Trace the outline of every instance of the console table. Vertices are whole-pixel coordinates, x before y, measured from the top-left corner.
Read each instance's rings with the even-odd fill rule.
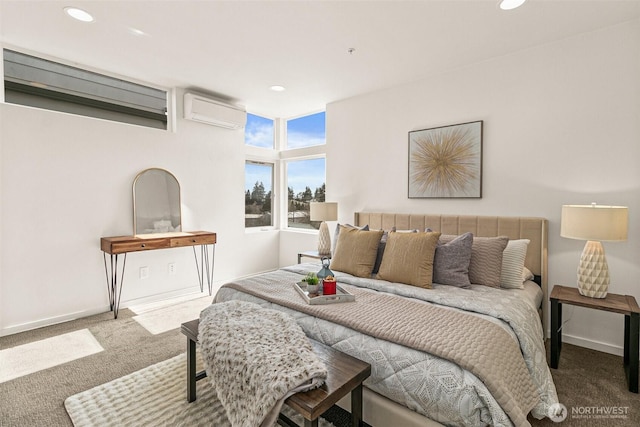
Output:
[[[213,272],[216,238],[216,233],[204,231],[196,231],[192,232],[186,232],[130,236],[102,237],[100,242],[104,261],[109,296],[110,308],[114,313],[114,318],[117,318],[123,282],[127,253],[134,252],[184,247],[192,246],[196,265],[201,292],[203,291],[205,276],[210,296],[212,294]],[[118,258],[119,254],[124,254],[119,274]],[[197,255],[196,246],[200,246],[200,259]],[[107,263],[107,254],[110,254],[110,263]]]

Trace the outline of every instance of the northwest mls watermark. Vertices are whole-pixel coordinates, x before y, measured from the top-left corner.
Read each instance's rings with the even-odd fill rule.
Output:
[[[623,420],[628,419],[629,413],[629,406],[574,406],[569,409],[564,405],[560,403],[550,405],[548,413],[550,419],[555,422],[560,423],[568,418],[574,420],[592,420],[615,419],[619,419]]]
[[[577,406],[571,408],[570,415],[571,419],[628,419],[629,407],[625,406]]]

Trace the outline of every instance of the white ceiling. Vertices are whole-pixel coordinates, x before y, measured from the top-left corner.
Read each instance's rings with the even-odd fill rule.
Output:
[[[511,11],[500,11],[495,0],[359,1],[210,1],[174,0],[155,1],[47,0],[0,0],[0,41],[6,46],[130,78],[154,85],[195,89],[228,98],[247,107],[248,111],[273,117],[289,117],[322,110],[327,103],[395,85],[607,26],[640,18],[640,0],[528,0],[521,8]],[[91,24],[70,19],[62,10],[70,5],[85,9],[96,18]],[[269,87],[277,84],[287,87],[285,92],[272,92]],[[145,36],[132,35],[131,28],[145,31]]]

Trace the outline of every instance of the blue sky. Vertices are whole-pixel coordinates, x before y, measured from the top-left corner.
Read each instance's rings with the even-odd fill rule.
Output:
[[[287,121],[287,148],[294,148],[305,147],[324,144],[326,140],[325,127],[325,113],[323,112]]]
[[[325,180],[325,159],[322,158],[287,162],[287,169],[288,175],[287,186],[293,188],[295,194],[304,191],[305,187],[309,186],[312,192],[317,188],[321,187]],[[272,190],[272,170],[269,166],[251,163],[247,163],[245,173],[245,190],[252,191],[256,182],[263,182],[266,192]]]
[[[293,188],[295,194],[304,191],[305,187],[309,186],[312,192],[317,188],[321,187],[324,182],[325,184],[325,158],[319,158],[317,159],[311,159],[296,161],[291,161],[287,163],[287,175],[288,179],[287,186]]]
[[[274,124],[273,120],[250,114],[247,114],[247,122],[245,126],[245,144],[265,148],[273,149],[274,137]]]
[[[250,163],[246,163],[245,168],[245,191],[247,190],[252,191],[256,182],[262,182],[265,188],[265,192],[272,191],[272,169],[269,164],[269,166],[257,164]]]

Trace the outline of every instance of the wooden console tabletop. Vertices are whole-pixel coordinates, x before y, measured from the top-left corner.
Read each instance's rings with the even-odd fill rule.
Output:
[[[101,237],[100,244],[103,255],[111,309],[114,313],[114,318],[117,318],[126,262],[127,253],[152,250],[186,247],[193,247],[193,249],[201,292],[203,291],[205,275],[206,277],[210,296],[212,292],[214,258],[217,239],[216,233],[205,231],[195,231],[191,232],[183,232],[128,236]],[[120,277],[118,280],[118,257],[122,253],[124,257],[121,267]],[[200,263],[196,251],[196,246],[200,246]],[[110,264],[107,263],[106,254],[110,254]]]

